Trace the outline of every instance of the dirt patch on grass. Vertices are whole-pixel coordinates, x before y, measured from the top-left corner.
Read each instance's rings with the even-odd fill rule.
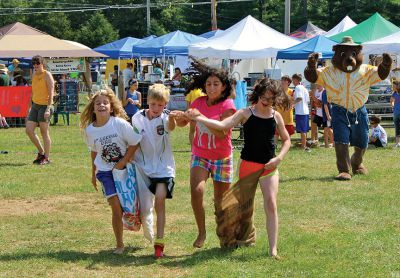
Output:
[[[5,199],[0,202],[0,215],[5,216],[25,216],[28,214],[32,214],[47,213],[55,211],[59,205],[68,204],[79,203],[86,198],[79,196],[80,197],[70,196],[55,196],[55,197],[40,199]]]

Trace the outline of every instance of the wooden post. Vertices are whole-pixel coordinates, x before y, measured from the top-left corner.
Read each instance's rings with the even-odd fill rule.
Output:
[[[217,0],[211,0],[211,28],[212,30],[216,30],[218,29],[217,24],[217,15],[216,11],[217,5]]]

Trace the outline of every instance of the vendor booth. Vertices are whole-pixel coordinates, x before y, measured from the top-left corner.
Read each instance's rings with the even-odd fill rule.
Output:
[[[353,39],[353,41],[360,44],[366,42],[384,37],[394,33],[400,31],[400,28],[395,25],[381,16],[379,13],[376,13],[356,26],[345,31],[330,37],[330,39],[337,42],[341,42],[344,36],[351,36]]]
[[[0,28],[0,58],[30,58],[36,55],[40,55],[44,57],[52,57],[49,63],[49,71],[53,74],[63,74],[72,70],[83,73],[84,79],[87,84],[88,88],[91,88],[91,74],[87,57],[106,57],[106,55],[96,52],[87,47],[60,40],[36,29],[21,23],[17,22]],[[3,116],[22,119],[27,116],[27,109],[30,98],[31,86],[17,87],[13,87],[0,87],[0,111]],[[69,113],[71,107],[75,112],[77,109],[77,103],[71,105],[68,103],[59,103],[65,108],[62,112]],[[60,101],[69,100],[70,96],[63,98],[60,96]],[[77,102],[77,95],[73,101]],[[69,57],[67,58],[54,58],[56,57]]]

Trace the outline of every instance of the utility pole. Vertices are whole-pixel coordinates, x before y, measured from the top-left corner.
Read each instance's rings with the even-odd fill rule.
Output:
[[[147,27],[147,35],[150,35],[150,0],[147,0],[146,5],[146,11]]]
[[[284,32],[287,36],[290,32],[290,12],[291,0],[285,0],[285,19]]]
[[[211,29],[213,30],[217,30],[217,14],[216,10],[217,6],[217,0],[211,0]]]

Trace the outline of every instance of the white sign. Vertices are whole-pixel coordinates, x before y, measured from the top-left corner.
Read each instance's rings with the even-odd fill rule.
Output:
[[[170,99],[168,104],[167,107],[170,110],[178,110],[185,111],[187,108],[187,102],[186,102],[184,94],[173,94],[175,95],[170,95]]]
[[[84,58],[58,58],[56,59],[49,59],[48,58],[46,67],[48,71],[49,71],[53,74],[59,74],[75,72],[85,72],[86,70],[85,62]]]

